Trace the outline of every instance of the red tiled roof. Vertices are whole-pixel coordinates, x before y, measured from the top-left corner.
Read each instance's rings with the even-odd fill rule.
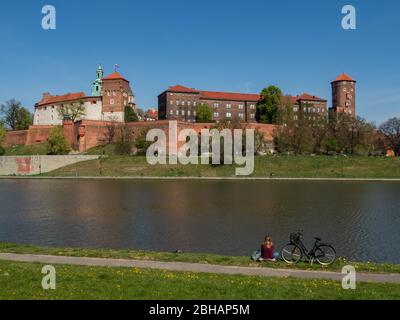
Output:
[[[105,80],[122,80],[130,82],[124,78],[120,73],[116,72],[113,73],[102,79]]]
[[[158,111],[154,109],[149,109],[146,111],[146,115],[150,117],[155,117],[155,119],[158,115]]]
[[[200,94],[203,99],[218,100],[222,100],[243,101],[257,101],[260,99],[260,95],[258,94],[235,93],[223,92],[201,91],[200,91]]]
[[[180,85],[176,85],[174,86],[170,86],[168,89],[168,91],[173,92],[193,93],[199,93],[199,91],[194,89],[190,88]]]
[[[191,93],[200,94],[201,98],[205,99],[216,100],[222,100],[243,101],[258,101],[261,95],[255,94],[235,93],[223,92],[203,91],[190,88],[180,85],[174,85],[176,86],[169,87],[167,91],[172,92]]]
[[[343,73],[332,82],[343,81],[355,81],[355,80],[351,78],[351,77],[344,73]]]
[[[315,96],[305,93],[301,94],[303,95],[297,96],[297,100],[303,100],[320,101],[326,101],[325,99]]]
[[[65,102],[84,98],[86,97],[85,93],[81,92],[77,93],[70,93],[63,95],[59,95],[53,96],[47,93],[43,95],[43,99],[36,104],[38,106],[50,104],[53,104],[61,102]]]

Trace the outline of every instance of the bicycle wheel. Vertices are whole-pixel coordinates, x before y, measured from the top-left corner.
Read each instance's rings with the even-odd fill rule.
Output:
[[[282,249],[281,254],[282,257],[285,262],[289,264],[295,264],[299,262],[301,260],[302,256],[302,252],[299,246],[298,246],[294,244],[288,244]]]
[[[316,248],[315,255],[315,259],[322,265],[328,265],[332,264],[335,260],[336,256],[336,252],[334,248],[330,245],[321,245]]]

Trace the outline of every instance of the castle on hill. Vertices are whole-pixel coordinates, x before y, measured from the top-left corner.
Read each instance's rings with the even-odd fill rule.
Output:
[[[130,86],[130,82],[116,71],[105,77],[103,69],[100,65],[96,71],[97,77],[93,82],[91,95],[87,96],[83,92],[54,95],[44,92],[42,100],[35,104],[34,121],[34,126],[47,125],[63,125],[63,116],[59,113],[60,108],[81,104],[84,111],[74,120],[114,121],[119,122],[125,122],[125,109],[130,108],[136,112],[135,96]],[[243,122],[250,123],[256,123],[256,106],[260,98],[259,94],[207,91],[190,88],[180,85],[171,86],[158,96],[158,106],[157,117],[161,120],[174,120],[191,123],[196,122],[196,110],[198,105],[207,104],[212,110],[212,120],[217,122],[236,118]],[[356,102],[355,98],[356,92],[356,81],[344,73],[331,82],[332,94],[332,105],[331,110],[356,117]],[[304,93],[296,96],[289,96],[293,106],[294,120],[298,118],[299,112],[304,112],[310,119],[319,116],[328,116],[327,100],[311,94]],[[150,120],[155,120],[153,115]]]
[[[52,95],[49,93],[44,93],[41,101],[35,104],[34,121],[34,125],[62,125],[63,119],[58,110],[63,107],[73,106],[78,104],[83,105],[84,110],[78,120],[112,121],[121,122],[125,122],[125,108],[128,107],[136,110],[135,97],[130,86],[130,82],[119,73],[115,72],[105,77],[102,65],[97,68],[97,77],[93,83],[92,92],[89,97],[82,92],[74,93],[69,93],[62,95]]]

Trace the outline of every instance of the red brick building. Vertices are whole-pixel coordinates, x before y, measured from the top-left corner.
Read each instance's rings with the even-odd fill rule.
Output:
[[[168,89],[158,96],[159,119],[166,120],[176,120],[188,122],[196,122],[196,107],[200,104],[207,104],[212,110],[213,120],[217,122],[223,120],[228,120],[236,118],[244,122],[256,122],[256,109],[257,103],[260,99],[260,94],[235,93],[221,92],[205,91],[188,88],[180,85],[167,88]],[[327,116],[327,100],[310,94],[305,93],[298,96],[289,96],[293,105],[294,117],[297,119],[296,113],[303,111],[310,114],[309,117],[315,117],[319,115]]]
[[[205,91],[188,88],[180,85],[177,85],[169,88],[158,96],[158,113],[159,119],[174,120],[178,120],[188,122],[196,122],[196,109],[199,104],[207,104],[212,110],[213,116],[213,120],[217,122],[224,119],[232,119],[237,118],[245,122],[255,122],[256,104],[260,97],[258,94],[231,93],[225,92],[221,92]]]

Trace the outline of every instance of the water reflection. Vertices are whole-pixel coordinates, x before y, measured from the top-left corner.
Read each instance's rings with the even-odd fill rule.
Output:
[[[4,241],[45,245],[120,248],[135,248],[166,251],[181,250],[195,252],[211,252],[232,255],[247,255],[257,248],[265,234],[270,234],[278,245],[284,245],[291,231],[301,228],[305,230],[306,244],[312,246],[312,237],[317,235],[334,244],[339,254],[351,259],[400,262],[400,253],[395,246],[399,241],[400,183],[384,182],[260,181],[155,181],[27,180],[0,180],[0,241]]]

